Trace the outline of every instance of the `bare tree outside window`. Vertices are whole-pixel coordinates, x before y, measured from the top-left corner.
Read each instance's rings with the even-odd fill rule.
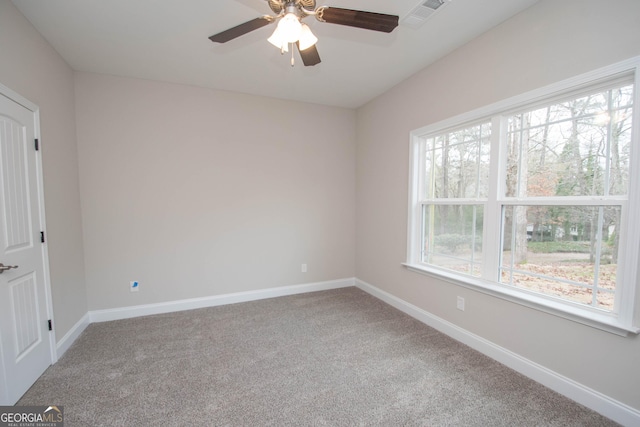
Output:
[[[621,207],[617,196],[625,196],[628,187],[631,117],[633,86],[628,85],[577,97],[508,117],[506,176],[506,197],[517,199],[519,204],[504,206],[502,271],[501,280],[505,283],[609,310],[613,309],[618,257]],[[599,197],[604,203],[599,206],[574,206],[589,197]],[[539,197],[555,202],[549,205],[542,205],[536,202]]]
[[[424,156],[425,178],[423,198],[436,202],[423,207],[423,261],[430,264],[452,269],[474,275],[480,275],[482,254],[483,205],[478,203],[486,200],[487,194],[489,166],[490,124],[484,123],[443,134],[427,140],[425,144]]]
[[[629,83],[614,83],[526,109],[425,137],[420,140],[420,192],[419,197],[420,263],[494,281],[512,287],[609,311],[614,311],[617,282],[623,209],[629,190],[631,139],[634,87]],[[500,253],[485,253],[485,222],[501,236],[499,243],[490,246]],[[494,199],[489,198],[489,179],[497,171],[503,183]],[[499,141],[501,145],[499,159],[491,158],[492,148]],[[492,218],[484,218],[491,211]],[[501,129],[491,129],[498,124]]]

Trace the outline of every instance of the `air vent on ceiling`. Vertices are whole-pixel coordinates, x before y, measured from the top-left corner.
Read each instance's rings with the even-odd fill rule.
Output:
[[[435,12],[441,10],[451,0],[421,0],[419,4],[405,17],[402,19],[401,24],[411,28],[418,28],[424,24]]]

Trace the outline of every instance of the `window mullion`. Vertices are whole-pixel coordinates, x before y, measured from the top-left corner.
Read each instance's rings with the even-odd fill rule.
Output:
[[[498,201],[504,193],[504,169],[502,160],[505,157],[506,119],[500,116],[494,116],[491,121],[491,134],[490,138],[491,142],[488,190],[488,199],[485,203],[483,227],[483,278],[489,280],[496,282],[499,278],[501,239],[501,234],[500,230],[502,214],[502,208]]]

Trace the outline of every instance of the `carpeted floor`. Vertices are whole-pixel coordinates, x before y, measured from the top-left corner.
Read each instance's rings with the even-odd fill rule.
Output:
[[[403,426],[600,426],[617,425],[600,415],[536,383],[355,288],[347,288],[196,310],[103,323],[91,324],[57,364],[49,368],[17,404],[22,405],[64,405],[66,426],[266,426],[344,426],[348,425]]]

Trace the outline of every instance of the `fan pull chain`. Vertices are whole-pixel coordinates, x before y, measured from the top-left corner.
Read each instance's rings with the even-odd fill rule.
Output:
[[[291,45],[291,67],[294,67],[295,63],[294,56],[294,51],[293,42]]]

